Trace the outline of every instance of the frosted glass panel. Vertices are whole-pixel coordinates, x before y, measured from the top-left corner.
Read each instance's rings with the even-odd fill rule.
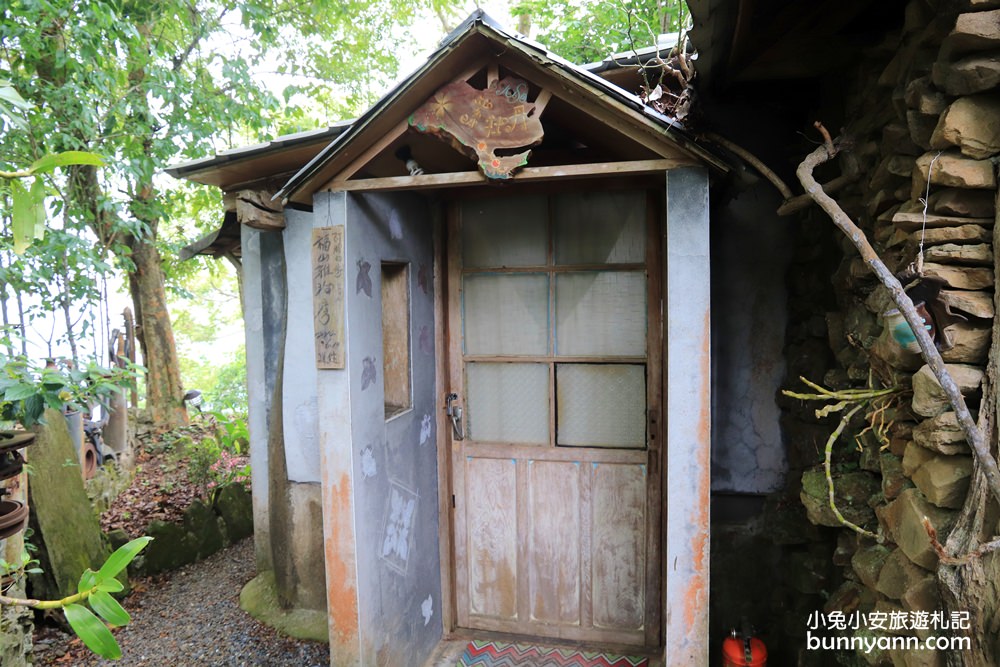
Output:
[[[497,199],[466,201],[462,205],[462,228],[463,260],[465,268],[492,268],[510,266],[536,266],[545,264],[548,250],[547,201],[543,196],[526,197],[508,197]]]
[[[561,195],[554,198],[555,259],[557,264],[645,263],[645,194],[637,192],[593,192],[584,194]]]
[[[645,275],[641,272],[578,272],[556,275],[556,351],[557,355],[646,356],[646,298]]]
[[[487,363],[478,362],[466,364],[467,382],[467,421],[470,439],[480,441],[537,444],[547,444],[549,440],[549,373],[547,364],[527,363]]]
[[[464,305],[465,353],[470,354],[523,355],[544,355],[548,353],[549,289],[548,276],[544,274],[473,274],[465,277],[463,296]]]
[[[601,364],[558,364],[556,368],[557,402],[557,444],[575,446],[644,448],[646,429],[646,390],[644,365]]]

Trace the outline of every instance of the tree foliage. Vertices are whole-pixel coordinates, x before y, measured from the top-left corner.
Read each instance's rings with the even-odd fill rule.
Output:
[[[106,166],[76,165],[50,183],[56,196],[47,204],[60,221],[50,247],[40,247],[35,255],[17,258],[2,251],[13,225],[10,202],[0,202],[5,222],[0,245],[0,289],[19,300],[17,317],[23,320],[35,303],[60,306],[50,298],[54,288],[66,300],[93,299],[93,273],[80,267],[113,267],[127,275],[148,369],[147,396],[166,424],[182,418],[180,378],[166,296],[168,285],[179,286],[186,272],[164,259],[176,245],[219,221],[218,204],[205,201],[210,195],[172,184],[158,173],[167,164],[206,156],[217,150],[273,138],[278,133],[349,117],[370,104],[395,72],[397,49],[392,48],[402,28],[421,11],[451,6],[447,0],[347,0],[158,0],[11,0],[0,9],[0,79],[8,79],[33,106],[25,110],[25,127],[0,126],[0,171],[34,163],[45,155],[76,151],[102,155]],[[54,276],[43,276],[44,257],[56,251],[56,243],[73,250]],[[4,325],[15,319],[3,308]],[[74,316],[65,314],[67,328]]]
[[[572,62],[580,64],[599,61],[613,54],[654,45],[658,34],[678,32],[685,26],[689,14],[684,0],[638,0],[626,3],[622,0],[600,0],[596,3],[582,0],[520,0],[511,5],[511,14],[519,18],[520,30],[532,25],[537,31],[536,39],[552,51]]]

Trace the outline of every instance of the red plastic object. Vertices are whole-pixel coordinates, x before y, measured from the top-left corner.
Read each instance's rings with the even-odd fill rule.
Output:
[[[745,653],[745,641],[739,637],[727,637],[723,643],[723,667],[766,667],[767,653],[765,644],[760,640],[754,637],[750,638],[751,657],[748,662]]]

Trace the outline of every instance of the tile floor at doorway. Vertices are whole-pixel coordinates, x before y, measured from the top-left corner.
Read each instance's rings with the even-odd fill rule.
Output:
[[[571,648],[580,650],[605,652],[613,654],[636,656],[644,656],[648,658],[648,667],[663,667],[662,653],[657,651],[641,650],[636,648],[599,646],[589,644],[545,642],[533,641],[529,638],[493,633],[457,633],[448,638],[441,640],[429,659],[424,663],[423,667],[456,667],[470,641],[474,639],[492,641],[504,641],[516,643],[523,646],[535,646],[547,648]]]

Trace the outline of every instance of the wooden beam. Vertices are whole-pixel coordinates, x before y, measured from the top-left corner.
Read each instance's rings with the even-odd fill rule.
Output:
[[[346,181],[372,160],[403,134],[408,130],[408,121],[404,120],[365,150],[334,177],[332,181]]]
[[[235,193],[235,206],[237,221],[250,227],[266,231],[274,231],[284,229],[285,223],[282,202],[272,201],[273,191],[263,190],[242,190]]]
[[[552,92],[547,89],[542,89],[536,97],[534,101],[535,107],[535,116],[540,118],[552,96]]]
[[[649,160],[524,168],[512,178],[504,181],[491,181],[495,184],[528,181],[536,182],[549,180],[661,173],[671,169],[687,166],[699,166],[695,159],[666,158]],[[363,179],[350,181],[330,181],[320,189],[328,191],[371,191],[414,190],[481,185],[491,182],[478,171],[467,171],[438,174]]]
[[[499,67],[498,63],[494,62],[489,64],[487,68],[487,87],[489,88],[499,81]]]

